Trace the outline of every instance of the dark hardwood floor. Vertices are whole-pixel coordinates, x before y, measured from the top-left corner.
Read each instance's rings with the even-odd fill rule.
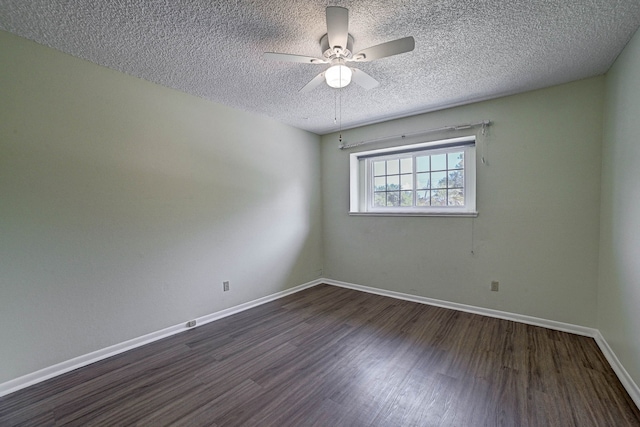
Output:
[[[640,426],[640,412],[620,383],[593,339],[513,322],[413,303],[326,285],[321,285],[114,357],[0,398],[0,426],[86,426],[90,425],[199,426],[529,426]]]

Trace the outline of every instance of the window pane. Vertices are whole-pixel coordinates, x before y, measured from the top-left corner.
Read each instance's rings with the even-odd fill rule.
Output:
[[[441,190],[433,190],[432,193],[431,205],[434,206],[447,206],[447,192],[446,188]]]
[[[457,146],[458,140],[443,140],[441,145],[437,141],[368,151],[350,154],[351,175],[350,192],[350,212],[386,212],[390,215],[406,215],[421,214],[452,215],[461,213],[475,215],[475,200],[476,150],[472,136]],[[363,189],[368,193],[362,194]]]
[[[416,174],[416,181],[417,189],[429,189],[430,187],[430,175],[427,171],[427,173],[420,173]]]
[[[400,170],[401,174],[412,173],[413,169],[413,160],[410,156],[409,158],[404,158],[400,160]]]
[[[401,194],[401,206],[413,206],[413,191],[402,191]]]
[[[391,160],[387,160],[387,175],[392,175],[401,173],[400,172],[399,167],[399,163],[400,163],[399,159],[395,159]]]
[[[375,162],[374,163],[374,175],[376,176],[380,176],[385,175],[385,163],[387,162],[381,161],[377,161]]]
[[[464,154],[463,152],[460,152],[456,153],[449,153],[448,156],[448,169],[462,169],[464,166]]]
[[[437,154],[439,155],[435,155],[431,156],[431,170],[434,171],[440,171],[445,170],[447,169],[447,165],[446,154]]]
[[[394,175],[396,176],[387,176],[387,183],[386,187],[388,191],[394,190],[398,190],[400,189],[399,182],[399,175]]]
[[[400,192],[388,192],[387,195],[387,206],[392,207],[396,206],[395,207],[399,206]]]
[[[448,205],[451,206],[464,206],[464,201],[463,190],[461,189],[452,189],[454,190],[449,190],[448,195]]]
[[[430,196],[431,192],[429,191],[419,191],[415,193],[417,198],[416,203],[417,206],[429,206],[430,204]]]
[[[401,189],[404,190],[412,190],[413,188],[413,176],[412,174],[408,174],[406,175],[402,175],[400,176],[401,184]]]
[[[446,188],[447,186],[447,175],[446,171],[441,171],[443,172],[433,172],[431,173],[432,185],[433,188]]]
[[[464,175],[463,170],[458,170],[454,171],[449,171],[448,183],[447,187],[450,188],[463,188],[464,184]]]
[[[430,164],[429,162],[430,156],[420,156],[416,157],[416,171],[418,172],[422,172],[429,171],[430,169]]]

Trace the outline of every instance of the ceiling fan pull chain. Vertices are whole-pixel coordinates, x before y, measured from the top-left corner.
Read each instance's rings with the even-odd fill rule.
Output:
[[[342,94],[343,86],[340,86],[339,91],[339,123],[340,138],[341,140],[342,123],[341,125],[342,113]],[[342,80],[342,68],[341,66],[339,70],[340,72],[340,80]]]
[[[343,88],[342,85],[339,89],[339,139],[339,143],[342,144],[342,94]],[[341,75],[342,73],[342,68],[340,68],[340,79],[342,79]]]
[[[337,93],[334,93],[334,125],[337,124]]]

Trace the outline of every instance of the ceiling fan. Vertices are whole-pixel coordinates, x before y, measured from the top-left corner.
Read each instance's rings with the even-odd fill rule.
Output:
[[[378,81],[363,71],[347,66],[347,62],[367,62],[390,56],[412,51],[416,45],[413,37],[407,37],[391,41],[367,48],[355,54],[352,52],[353,38],[348,32],[348,9],[336,6],[328,6],[326,10],[327,33],[319,40],[323,57],[313,57],[291,54],[268,52],[264,54],[265,58],[272,60],[312,64],[332,64],[329,68],[319,74],[303,87],[299,92],[307,92],[317,87],[324,81],[332,88],[341,88],[347,86],[352,80],[357,84],[367,90],[371,89],[379,85]]]

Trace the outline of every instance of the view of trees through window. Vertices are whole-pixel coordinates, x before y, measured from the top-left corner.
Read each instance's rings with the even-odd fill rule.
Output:
[[[464,206],[464,151],[435,154],[416,153],[401,155],[391,158],[372,160],[373,180],[373,194],[372,203],[374,208],[391,207],[460,206]]]

